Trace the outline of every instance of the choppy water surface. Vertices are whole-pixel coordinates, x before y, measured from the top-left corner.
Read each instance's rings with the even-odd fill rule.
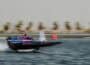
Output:
[[[0,65],[90,65],[90,39],[62,39],[61,41],[64,43],[56,46],[42,48],[40,49],[40,53],[30,53],[32,52],[28,53],[30,52],[26,53],[17,53],[13,52],[8,49],[6,48],[8,48],[6,44],[6,41],[2,40],[0,40],[0,51],[1,49],[0,56]]]

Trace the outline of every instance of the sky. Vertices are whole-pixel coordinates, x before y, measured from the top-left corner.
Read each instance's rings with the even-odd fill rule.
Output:
[[[53,21],[58,21],[58,22],[62,27],[65,21],[70,21],[72,25],[76,24],[74,23],[78,21],[82,24],[81,25],[86,27],[89,26],[90,22],[89,24],[90,20],[90,0],[0,0],[0,25],[6,24],[4,23],[8,21],[9,21],[13,24],[18,22],[19,20],[23,20],[24,22],[24,24],[28,24],[29,21],[33,21],[31,22],[35,23],[36,26],[37,22],[41,21],[47,25],[48,23],[48,27],[50,23],[51,25]]]

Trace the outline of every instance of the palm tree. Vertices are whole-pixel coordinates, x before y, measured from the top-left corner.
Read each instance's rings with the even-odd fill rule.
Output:
[[[57,22],[53,22],[53,25],[52,30],[58,30],[59,28],[59,26]]]
[[[90,33],[90,24],[89,21],[87,26],[88,26],[87,30],[86,28],[84,32],[86,33]]]
[[[42,22],[39,22],[38,29],[39,31],[45,29],[45,28]]]
[[[26,31],[32,31],[33,23],[31,22],[30,21],[27,27],[26,26]]]
[[[82,30],[82,28],[79,22],[76,22],[76,30],[79,30],[77,31]]]
[[[66,21],[65,23],[65,27],[67,31],[71,31],[72,27],[71,29],[70,22]]]
[[[10,28],[11,23],[9,22],[7,22],[3,27],[4,32],[7,32]]]
[[[57,22],[55,20],[53,23],[53,27],[51,29],[51,34],[53,32],[58,33],[59,31],[59,26]]]
[[[16,31],[21,32],[22,27],[23,23],[24,22],[20,21],[15,25]]]

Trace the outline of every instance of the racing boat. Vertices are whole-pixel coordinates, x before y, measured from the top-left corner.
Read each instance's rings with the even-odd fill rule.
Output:
[[[36,40],[26,39],[22,39],[18,37],[20,36],[10,36],[12,37],[8,37],[7,40],[7,42],[10,49],[11,47],[11,49],[16,51],[22,49],[34,49],[39,50],[40,47],[44,47],[51,46],[58,44],[61,44],[60,40],[50,40],[42,41]],[[14,38],[14,39],[13,40],[13,38]]]

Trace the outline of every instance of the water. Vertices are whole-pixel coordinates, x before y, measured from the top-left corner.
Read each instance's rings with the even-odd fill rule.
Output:
[[[0,65],[90,65],[90,39],[62,39],[60,40],[64,43],[56,46],[42,48],[40,49],[40,53],[34,53],[30,52],[24,53],[16,53],[10,50],[6,44],[6,41],[4,40],[0,40],[0,52],[1,50],[0,55]]]

